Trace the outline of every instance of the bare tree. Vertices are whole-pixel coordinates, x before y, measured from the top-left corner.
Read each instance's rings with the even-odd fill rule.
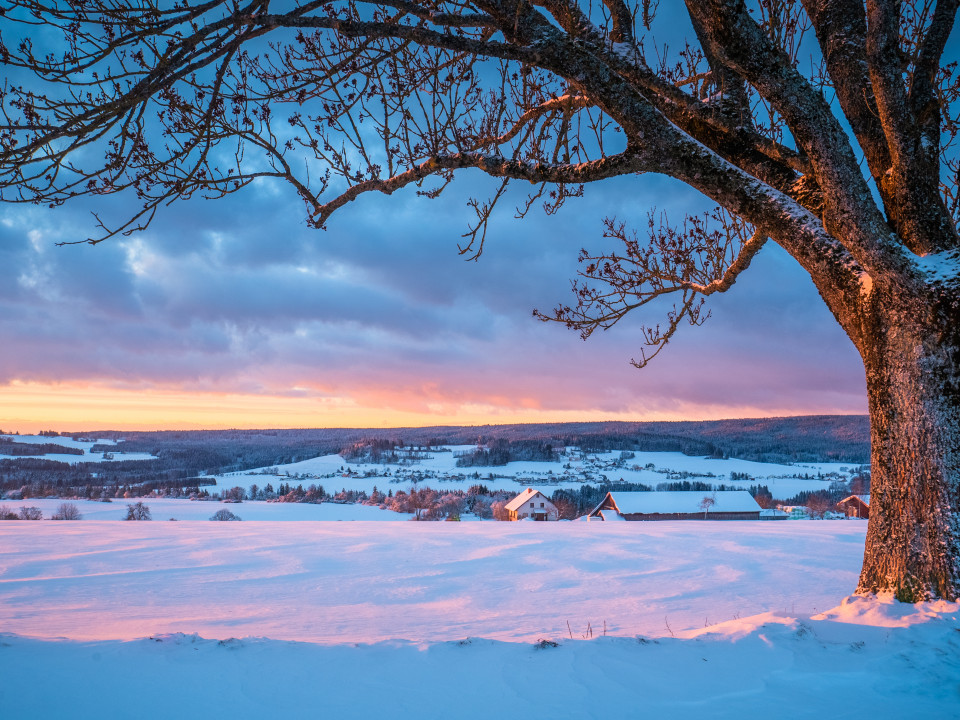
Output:
[[[569,0],[224,0],[155,4],[153,0],[5,0],[1,59],[10,75],[0,98],[0,184],[4,201],[56,205],[78,196],[128,192],[141,202],[135,213],[114,223],[102,217],[94,242],[145,227],[161,206],[195,196],[220,197],[263,177],[283,179],[304,199],[310,224],[322,228],[337,209],[369,192],[391,193],[411,185],[428,198],[440,195],[459,169],[475,168],[497,179],[489,200],[477,199],[461,251],[471,258],[482,253],[490,216],[513,180],[534,186],[517,216],[541,206],[549,214],[580,195],[584,183],[640,173],[661,173],[682,180],[718,205],[716,211],[671,225],[654,212],[639,234],[618,217],[604,220],[604,234],[617,249],[582,253],[583,267],[573,302],[541,315],[588,334],[657,299],[674,300],[664,322],[646,326],[638,366],[658,353],[682,324],[705,321],[704,298],[729,289],[768,239],[783,247],[805,270],[864,360],[872,425],[872,509],[859,592],[893,591],[900,600],[959,596],[960,574],[960,265],[956,66],[943,59],[959,0],[686,0],[692,33],[689,44],[671,59],[637,33],[655,30],[657,2]]]
[[[78,520],[82,519],[82,514],[74,503],[61,503],[58,507],[55,513],[51,517],[52,520]]]
[[[807,499],[805,504],[809,511],[811,518],[822,519],[825,517],[827,512],[836,511],[836,503],[831,495],[825,492],[813,492]]]
[[[431,518],[438,502],[438,493],[430,488],[423,488],[419,490],[415,486],[409,493],[407,501],[408,507],[408,512],[414,513],[414,520],[418,521]]]
[[[704,514],[704,518],[706,521],[709,510],[716,504],[715,496],[704,496],[701,500],[698,506],[700,510],[702,510]]]
[[[561,496],[557,496],[551,499],[557,509],[557,520],[575,520],[578,516],[578,509],[576,503],[566,497]]]
[[[21,506],[19,515],[19,519],[24,520],[41,520],[43,517],[42,511],[38,508],[34,506]]]

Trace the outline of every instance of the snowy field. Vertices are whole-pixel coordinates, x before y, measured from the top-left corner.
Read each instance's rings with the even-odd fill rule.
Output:
[[[960,604],[940,603],[906,607],[891,601],[843,601],[855,584],[862,556],[865,522],[461,523],[85,522],[0,522],[0,707],[4,718],[330,717],[335,718],[738,718],[769,717],[866,718],[958,718],[960,709]]]
[[[175,520],[196,521],[207,520],[220,509],[227,509],[245,521],[371,520],[408,521],[413,515],[357,504],[346,504],[270,503],[262,501],[247,501],[237,504],[148,497],[143,498],[115,499],[109,503],[87,500],[44,498],[29,498],[25,500],[0,500],[0,506],[16,513],[23,507],[36,507],[40,509],[45,520],[54,515],[61,504],[66,503],[76,506],[82,516],[82,521],[93,520],[125,520],[128,504],[142,502],[150,509],[153,520]]]
[[[327,492],[334,493],[342,489],[371,492],[374,486],[385,492],[389,489],[409,489],[414,481],[437,490],[464,490],[479,482],[492,489],[519,492],[532,484],[548,495],[558,488],[574,488],[583,483],[628,482],[645,484],[654,488],[660,483],[687,480],[729,485],[746,489],[755,484],[766,484],[777,498],[791,497],[800,492],[827,489],[833,479],[847,480],[855,474],[857,465],[849,463],[799,463],[791,465],[757,462],[732,458],[724,459],[690,456],[677,452],[634,452],[632,458],[621,461],[619,452],[581,454],[570,448],[560,462],[511,462],[504,466],[482,467],[456,467],[456,454],[473,450],[475,446],[452,446],[443,451],[429,453],[429,457],[407,465],[352,463],[335,454],[284,465],[213,476],[218,489],[264,487],[269,483],[275,488],[281,483],[323,486]],[[749,480],[731,480],[731,473],[746,474]]]
[[[37,445],[42,444],[59,445],[65,447],[84,450],[84,455],[79,455],[64,453],[53,453],[40,456],[32,456],[47,460],[73,464],[84,462],[92,463],[97,462],[113,462],[135,460],[145,460],[156,459],[151,454],[138,452],[122,453],[122,445],[113,440],[105,439],[74,439],[66,437],[51,437],[36,435],[0,435],[18,443]],[[92,448],[97,444],[114,446],[117,448],[111,452],[112,457],[106,457],[104,452],[92,452]],[[0,459],[23,459],[24,456],[17,456],[0,453]]]

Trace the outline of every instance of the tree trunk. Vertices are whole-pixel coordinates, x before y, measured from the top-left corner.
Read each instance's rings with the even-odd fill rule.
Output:
[[[898,302],[889,294],[873,298],[873,321],[864,336],[871,337],[871,346],[862,351],[865,364],[871,423],[872,463],[870,513],[863,566],[857,593],[892,592],[899,601],[914,602],[935,597],[953,600],[960,596],[960,331],[958,327],[956,301]]]

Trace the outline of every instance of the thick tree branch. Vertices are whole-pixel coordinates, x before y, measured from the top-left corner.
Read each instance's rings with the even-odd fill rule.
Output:
[[[900,63],[900,20],[898,4],[887,0],[867,0],[868,17],[866,51],[871,81],[891,158],[891,166],[881,180],[880,187],[892,224],[912,250],[919,254],[935,253],[960,246],[960,241],[949,214],[936,191],[932,196],[930,190],[939,187],[940,114],[933,93],[933,79],[914,74],[918,93],[912,100],[902,80],[903,73]],[[922,46],[921,59],[925,66],[934,57],[939,57],[950,30],[943,27],[944,23],[951,25],[957,9],[956,1],[938,3],[931,28]]]
[[[523,180],[533,183],[582,184],[625,174],[643,172],[649,169],[647,164],[637,153],[625,152],[620,154],[590,162],[575,164],[561,164],[529,163],[494,155],[474,153],[461,153],[432,157],[406,171],[387,179],[372,179],[356,184],[329,202],[317,205],[313,214],[314,222],[321,228],[335,211],[365,193],[374,191],[389,195],[408,185],[418,183],[431,176],[454,170],[474,168],[482,170],[485,174],[495,177]]]
[[[828,232],[835,237],[841,237],[862,267],[898,274],[910,274],[910,260],[878,210],[863,178],[849,140],[824,99],[791,64],[783,52],[772,44],[748,13],[742,0],[712,0],[705,2],[686,0],[691,16],[699,16],[704,27],[704,41],[710,43],[717,55],[754,87],[783,117],[801,149],[809,156],[824,199],[824,219]]]
[[[925,105],[934,99],[935,80],[946,45],[956,21],[960,0],[938,0],[928,31],[922,41],[910,89],[911,99],[915,107]]]
[[[632,44],[634,41],[633,28],[633,15],[630,9],[624,0],[603,0],[611,16],[612,26],[610,35],[610,39],[616,43],[625,43]]]
[[[685,287],[704,296],[725,292],[731,288],[742,273],[748,269],[753,259],[766,243],[768,238],[767,233],[758,228],[743,245],[736,258],[721,276],[707,284],[685,283]]]
[[[872,89],[865,50],[866,42],[866,18],[863,2],[859,0],[803,0],[821,48],[824,60],[839,102],[864,153],[870,170],[878,185],[882,176],[890,168],[890,157]]]

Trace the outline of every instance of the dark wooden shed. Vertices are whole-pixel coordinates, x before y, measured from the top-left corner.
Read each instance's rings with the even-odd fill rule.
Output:
[[[837,508],[849,517],[869,519],[869,511],[870,495],[852,495],[837,502]]]

